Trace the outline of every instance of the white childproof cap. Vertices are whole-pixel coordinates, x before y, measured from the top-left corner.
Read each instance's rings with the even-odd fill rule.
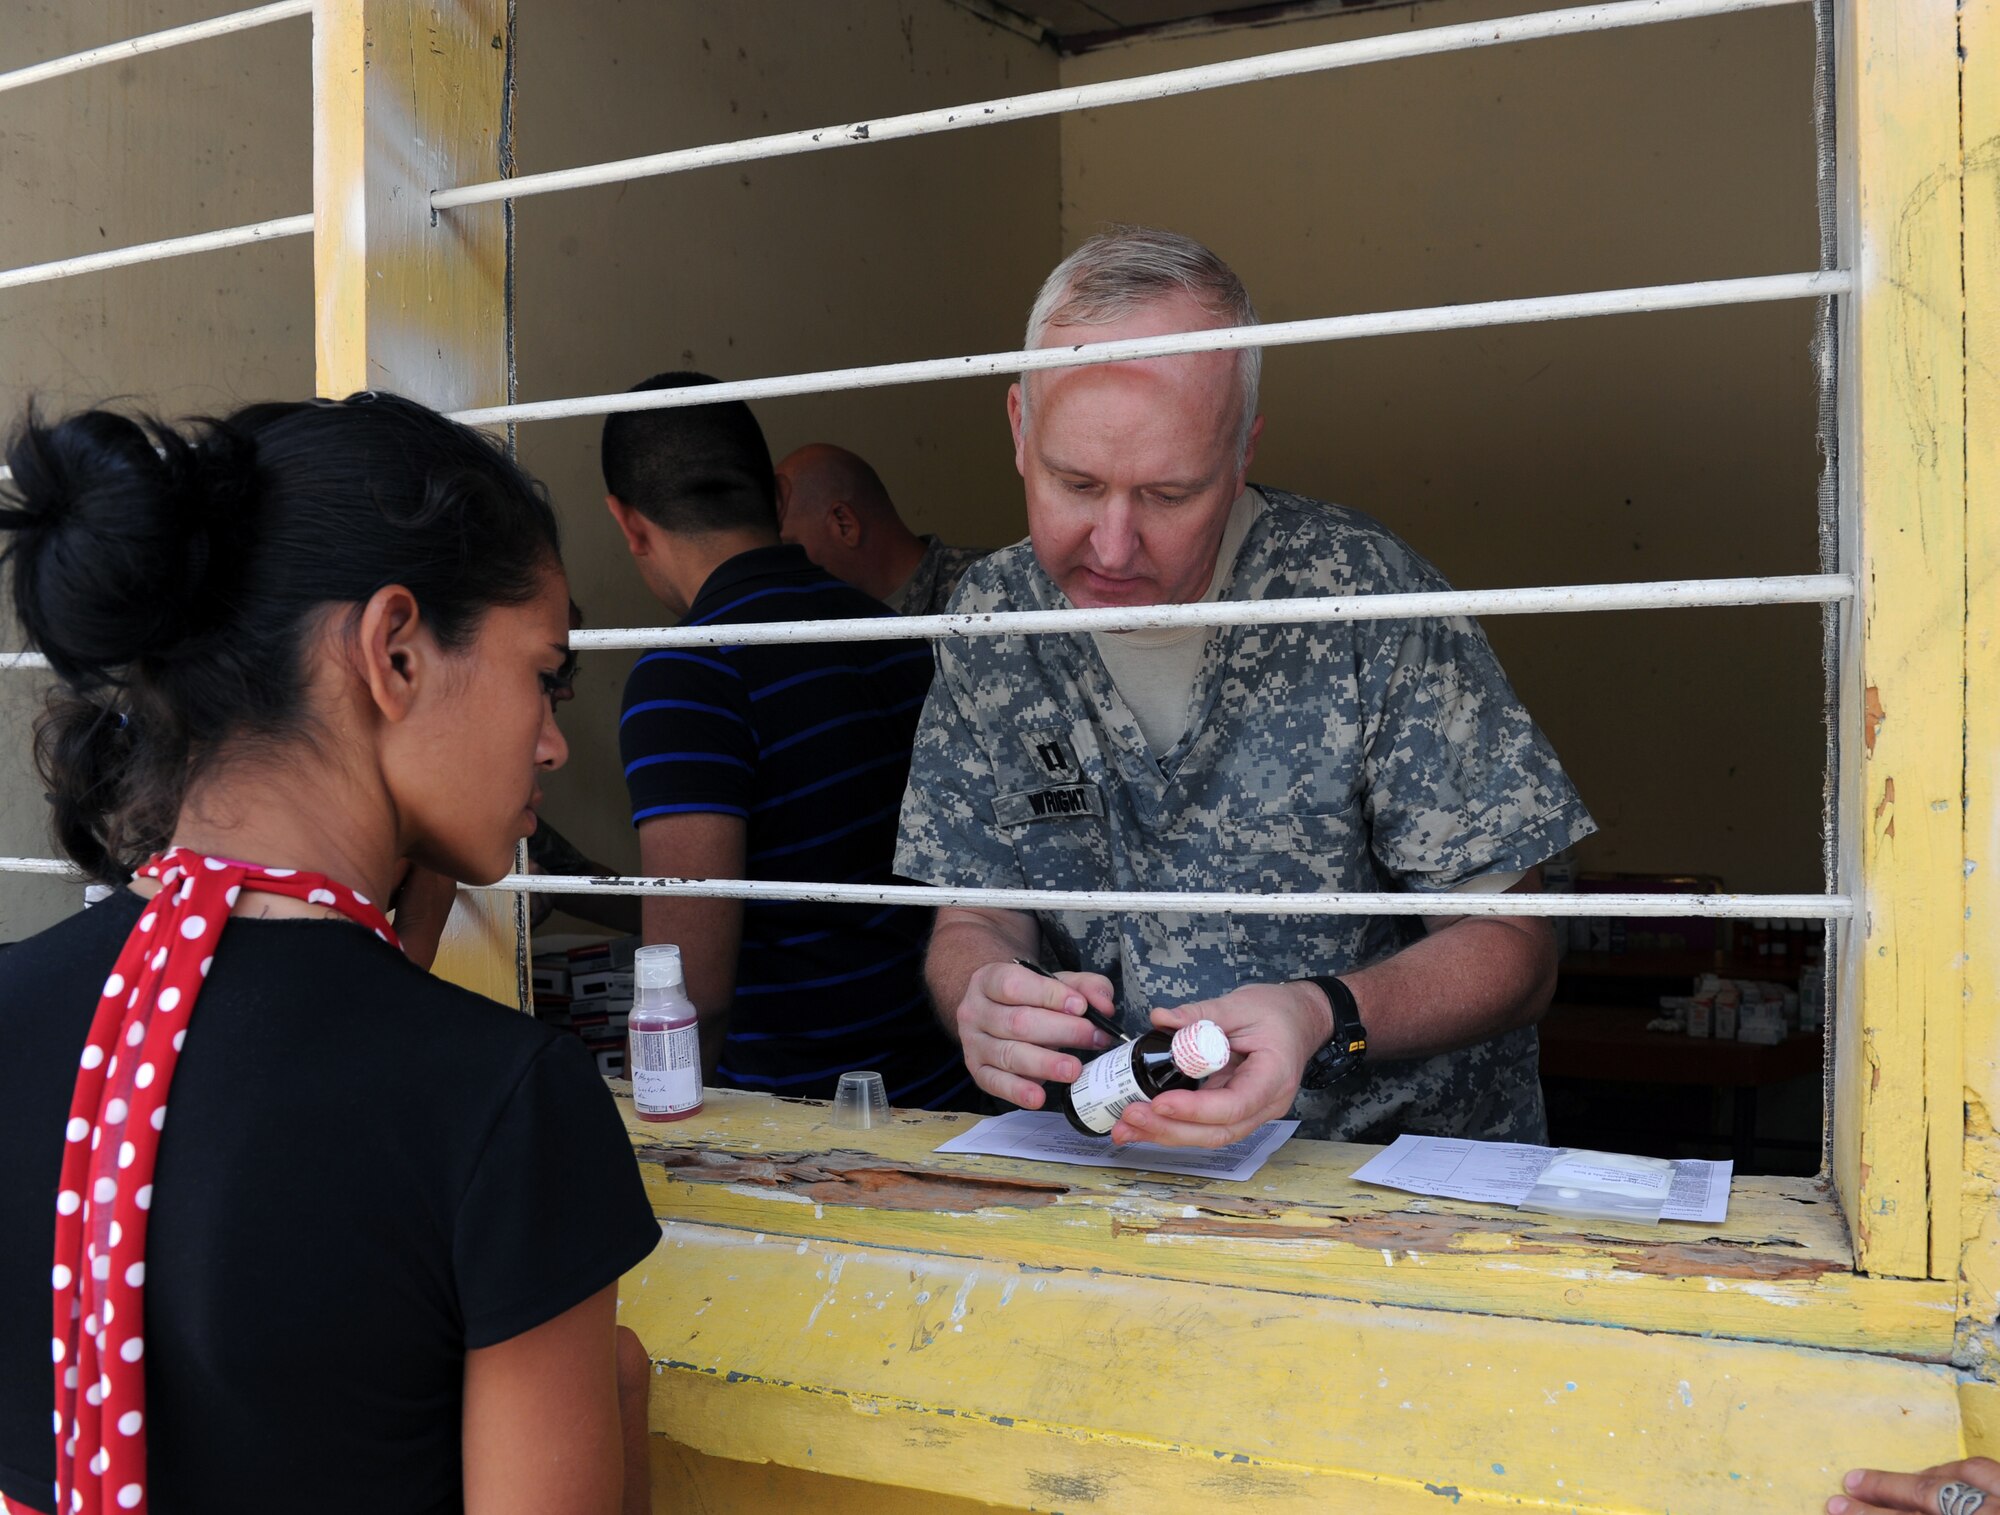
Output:
[[[677,945],[662,944],[638,948],[634,955],[635,987],[642,989],[679,990],[684,982],[680,950]]]
[[[1204,1079],[1222,1070],[1229,1063],[1230,1047],[1226,1035],[1216,1023],[1203,1019],[1179,1029],[1172,1038],[1171,1052],[1176,1065],[1182,1073],[1193,1079]]]

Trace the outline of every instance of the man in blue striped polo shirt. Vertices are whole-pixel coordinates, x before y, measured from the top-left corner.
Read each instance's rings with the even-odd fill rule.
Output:
[[[619,743],[645,875],[888,883],[914,731],[933,669],[926,642],[797,642],[647,652],[633,667],[624,692]],[[646,897],[643,908],[644,940],[680,945],[689,992],[700,1013],[705,1066],[711,1085],[829,1099],[843,1071],[879,1070],[893,1105],[939,1108],[975,1097],[960,1056],[931,1013],[920,970],[931,912],[912,908]],[[746,405],[736,402],[615,415],[605,423],[601,448],[608,504],[647,588],[684,626],[889,616],[889,609],[813,566],[801,548],[780,543],[772,462],[759,425]],[[701,373],[662,373],[635,388],[656,390],[715,382]]]

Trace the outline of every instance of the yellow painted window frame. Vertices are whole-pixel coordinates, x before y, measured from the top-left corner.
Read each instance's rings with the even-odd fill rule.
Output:
[[[1856,1269],[1879,1276],[1952,1280],[1991,1268],[1970,1246],[1992,1223],[1991,1190],[1966,1199],[1964,1174],[1991,1159],[1991,1127],[1969,1127],[1967,1111],[1991,1087],[1992,1059],[1967,1060],[1994,1033],[1991,860],[1980,879],[1977,836],[1993,839],[1993,759],[2000,714],[1995,695],[1992,584],[1999,537],[1974,503],[1994,472],[1993,218],[1968,214],[1969,195],[1990,194],[1998,77],[1992,65],[1996,6],[1974,0],[1841,0],[1836,34],[1841,260],[1856,273],[1856,291],[1841,307],[1839,367],[1842,562],[1858,575],[1859,602],[1843,615],[1839,729],[1839,885],[1858,905],[1844,929],[1832,1085],[1832,1179],[1854,1234]]]
[[[1841,260],[1858,278],[1839,315],[1841,558],[1862,586],[1841,624],[1839,888],[1858,900],[1856,919],[1843,927],[1832,1085],[1831,1194],[1818,1201],[1852,1221],[1852,1275],[1895,1319],[1935,1318],[1948,1303],[1959,1330],[1891,1331],[1883,1349],[1980,1364],[2000,1285],[1994,1200],[2000,1153],[1987,1113],[2000,1046],[1991,922],[1999,908],[1994,732],[2000,729],[1999,522],[1971,506],[2000,473],[2000,353],[1993,306],[2000,290],[2000,224],[1990,212],[2000,140],[1996,0],[1836,0]],[[402,0],[321,0],[315,19],[315,251],[319,388],[327,394],[389,384],[446,408],[503,403],[508,397],[505,214],[499,205],[462,208],[435,225],[422,209],[428,188],[492,177],[504,166],[505,0],[472,0],[438,11]],[[517,899],[489,896],[450,937],[441,969],[506,1001],[524,1000],[526,932]],[[1831,1290],[1800,1294],[1787,1339],[1857,1347],[1856,1319]],[[1551,1305],[1488,1298],[1484,1309],[1565,1319],[1566,1258],[1552,1258],[1540,1283]]]

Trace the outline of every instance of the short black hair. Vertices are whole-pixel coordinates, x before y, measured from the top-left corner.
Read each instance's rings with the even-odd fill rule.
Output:
[[[602,432],[601,463],[608,493],[667,531],[692,534],[746,528],[777,529],[776,486],[770,453],[759,423],[743,401],[622,413],[608,417]],[[714,384],[714,376],[688,371],[659,373],[633,386],[631,392]]]

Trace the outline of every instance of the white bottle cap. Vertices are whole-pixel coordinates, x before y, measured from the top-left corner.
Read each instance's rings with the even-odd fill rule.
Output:
[[[634,956],[635,988],[639,990],[679,990],[684,982],[679,946],[670,944],[639,947]]]
[[[1222,1070],[1230,1059],[1230,1048],[1226,1035],[1216,1023],[1208,1020],[1200,1020],[1175,1032],[1171,1044],[1171,1052],[1176,1065],[1184,1075],[1194,1079],[1204,1079]]]

